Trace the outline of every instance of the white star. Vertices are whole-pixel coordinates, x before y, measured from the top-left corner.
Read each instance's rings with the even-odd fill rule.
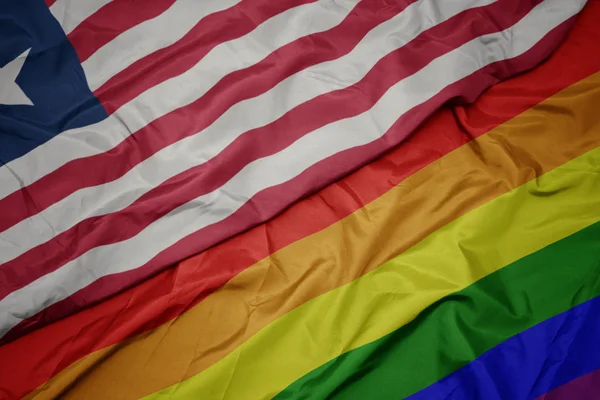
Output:
[[[28,49],[14,60],[10,62],[0,69],[0,104],[11,105],[28,105],[33,106],[33,103],[23,91],[16,82],[16,80],[31,49]]]

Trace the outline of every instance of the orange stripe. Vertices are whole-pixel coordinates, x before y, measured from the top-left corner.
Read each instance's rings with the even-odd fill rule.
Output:
[[[389,192],[336,224],[286,247],[241,273],[215,293],[177,319],[135,339],[96,353],[74,364],[28,398],[47,398],[61,394],[68,398],[104,399],[139,398],[197,374],[224,357],[269,323],[310,299],[349,282],[375,268],[461,215],[598,146],[595,105],[600,103],[600,72],[574,86],[476,140],[462,147],[416,173]]]

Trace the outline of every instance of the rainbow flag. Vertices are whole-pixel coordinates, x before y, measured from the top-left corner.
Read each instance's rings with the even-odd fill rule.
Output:
[[[41,305],[29,314],[18,315],[19,303],[7,311],[19,321],[6,328],[0,346],[0,399],[325,399],[509,399],[556,400],[600,398],[600,59],[600,0],[589,0],[562,35],[544,37],[553,51],[541,50],[535,67],[503,71],[504,81],[482,69],[470,83],[485,91],[475,99],[464,93],[443,99],[445,104],[422,120],[399,119],[395,126],[414,123],[417,128],[396,143],[381,145],[387,152],[334,182],[308,195],[292,193],[284,211],[244,229],[229,230],[220,242],[202,241],[203,250],[168,268],[167,262],[132,279],[137,269],[94,281],[95,293],[79,289],[50,305],[42,289],[26,292]],[[79,59],[93,59],[95,49],[76,28],[74,12],[62,22]],[[176,2],[157,1],[135,18],[150,20]],[[11,88],[11,101],[37,103],[20,85]],[[118,1],[97,1],[90,15],[102,15],[102,7],[118,7]],[[109,92],[92,94],[108,118],[113,114],[103,99]],[[113,78],[101,78],[102,69],[88,85],[102,87]],[[11,284],[0,264],[0,289]],[[572,0],[553,0],[556,9]],[[110,43],[114,36],[96,40]]]

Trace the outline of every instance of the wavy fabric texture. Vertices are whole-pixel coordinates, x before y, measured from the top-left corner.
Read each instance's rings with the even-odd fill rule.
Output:
[[[198,375],[147,398],[156,399],[171,397],[194,398],[200,394],[208,398],[233,398],[237,399],[270,398],[300,377],[341,354],[380,338],[412,320],[424,309],[439,299],[463,288],[512,262],[600,220],[600,149],[595,149],[480,207],[447,225],[395,258],[362,277],[329,292],[289,312],[266,327],[213,366]],[[276,366],[276,374],[268,373]]]
[[[599,124],[592,116],[593,105],[600,99],[600,73],[572,86],[545,102],[414,174],[380,198],[335,225],[283,249],[242,273],[190,311],[139,340],[97,353],[74,365],[61,374],[46,388],[42,386],[39,393],[42,398],[64,388],[91,365],[103,360],[78,386],[70,389],[68,394],[76,398],[83,395],[93,398],[95,392],[91,388],[106,388],[108,382],[122,381],[127,398],[136,398],[146,390],[180,380],[182,375],[193,376],[228,354],[235,354],[237,347],[269,323],[306,301],[344,284],[378,267],[388,259],[404,251],[455,218],[562,164],[598,145],[594,136]],[[453,199],[440,208],[439,197],[430,197],[431,187]],[[565,108],[569,113],[547,113],[548,109]],[[144,369],[147,375],[140,380],[136,371]],[[227,321],[211,317],[215,315],[228,315]],[[135,388],[125,385],[132,379],[136,380]],[[106,394],[103,389],[96,394],[100,398]],[[570,130],[571,136],[564,136],[564,130]],[[202,357],[193,357],[200,350]],[[156,354],[157,345],[162,350]],[[381,237],[390,238],[381,242]],[[461,270],[453,266],[452,271]]]
[[[418,170],[466,142],[469,137],[477,137],[564,87],[600,69],[600,63],[585,55],[593,50],[600,37],[593,13],[599,3],[592,2],[585,10],[567,40],[546,63],[527,74],[494,86],[472,106],[443,109],[402,146],[314,196],[297,204],[284,214],[268,223],[209,250],[99,305],[0,347],[0,358],[15,360],[10,366],[0,363],[0,388],[12,390],[15,398],[19,398],[81,358],[96,350],[107,349],[86,358],[41,388],[47,394],[60,392],[77,380],[79,387],[86,388],[89,380],[105,387],[111,387],[102,375],[121,388],[127,388],[131,379],[141,383],[131,360],[143,359],[127,353],[130,347],[152,353],[154,349],[152,340],[141,343],[110,346],[168,321],[199,302],[237,273],[269,254],[301,238],[324,228],[373,200]],[[584,121],[590,109],[581,105],[597,102],[593,89],[597,83],[587,80],[576,85],[527,113],[527,118],[518,119],[498,130],[503,135],[512,130],[524,140],[518,143],[510,136],[511,147],[532,148],[527,153],[534,159],[542,156],[542,152],[548,142],[556,143],[554,148],[562,148],[570,143],[559,140],[561,132],[553,129],[553,137],[542,129],[542,120],[576,133],[582,129],[563,119],[570,114],[576,121]],[[419,219],[396,218],[391,212],[388,216],[396,231],[382,230],[382,237],[400,237],[398,233],[418,225]],[[168,363],[173,371],[178,371],[176,355],[191,351],[196,345],[192,335],[188,340],[179,335],[180,347],[173,347],[172,362],[161,358],[157,366]],[[352,223],[336,233],[341,239],[346,237],[345,231],[364,231]],[[166,374],[159,368],[156,373],[148,372],[149,380],[159,382]],[[321,241],[309,242],[306,249],[311,252],[321,248],[324,241],[320,236]],[[559,120],[550,119],[549,110],[565,110]],[[531,125],[514,122],[534,120],[541,129],[530,129]],[[308,299],[319,294],[319,290],[303,291]],[[381,242],[374,236],[371,247],[381,249]],[[468,197],[462,202],[476,206],[475,197]],[[121,389],[111,394],[119,399],[127,390]],[[152,359],[139,366],[149,372]],[[433,225],[421,233],[425,235],[441,225]],[[394,254],[383,251],[382,263]],[[197,341],[206,340],[195,330],[187,328],[195,333]],[[323,253],[318,256],[325,259],[333,257],[333,253]],[[292,281],[297,279],[289,275],[295,270],[290,268],[286,272]],[[101,358],[106,369],[95,366]],[[307,280],[307,284],[318,285],[318,280]],[[491,192],[481,191],[484,201]],[[300,303],[288,302],[289,308],[301,303]],[[28,352],[30,357],[21,357],[22,352]],[[118,360],[126,367],[112,364]],[[432,201],[430,210],[438,208]],[[156,343],[167,343],[166,337]],[[493,164],[499,162],[486,156]],[[447,210],[450,216],[455,206]],[[214,358],[207,354],[208,363]],[[161,337],[151,334],[143,337]],[[577,97],[581,102],[572,102]]]
[[[314,68],[310,68],[295,76],[290,84],[282,84],[254,101],[264,104],[263,113],[253,111],[252,104],[244,103],[229,112],[200,134],[171,146],[168,154],[158,153],[119,180],[79,191],[49,208],[44,212],[10,228],[3,233],[7,240],[24,236],[32,224],[37,225],[50,224],[53,228],[44,239],[40,233],[38,242],[31,241],[30,246],[36,251],[29,251],[21,257],[10,260],[10,248],[3,249],[4,260],[3,270],[16,269],[16,265],[29,264],[28,273],[23,275],[23,284],[39,277],[48,272],[45,261],[50,254],[57,254],[50,258],[57,267],[73,258],[73,254],[64,254],[64,250],[56,244],[74,238],[80,229],[88,230],[88,237],[97,236],[102,240],[116,242],[121,238],[107,234],[106,228],[99,232],[97,226],[112,226],[118,223],[124,216],[143,208],[150,217],[131,222],[129,226],[138,231],[153,221],[152,215],[162,208],[167,209],[182,203],[187,196],[191,199],[200,194],[206,194],[215,183],[196,181],[195,189],[189,193],[179,190],[173,199],[165,195],[165,189],[171,190],[177,187],[173,183],[164,181],[186,170],[185,176],[179,175],[176,180],[189,179],[206,174],[208,164],[225,164],[226,159],[217,156],[243,133],[253,127],[257,127],[273,120],[267,115],[276,113],[266,105],[276,103],[277,99],[287,97],[296,107],[312,97],[327,94],[332,88],[325,84],[315,85],[312,76],[332,70],[340,80],[352,79],[352,75],[344,76],[342,67],[352,65],[369,70],[371,66],[362,67],[360,60],[368,59],[377,60],[377,53],[384,54],[397,47],[402,47],[403,41],[376,47],[368,44],[374,41],[365,39],[359,45],[361,49],[354,49],[351,57],[344,57],[333,63],[338,66],[321,64]],[[99,218],[91,218],[77,225],[78,215],[64,216],[61,210],[65,208],[76,208],[80,203],[91,209],[99,209],[108,214]],[[406,12],[381,25],[367,36],[376,38],[383,35],[389,35],[398,24],[415,16],[416,12],[410,13]],[[297,136],[290,133],[294,130],[287,122],[263,134],[254,135],[237,147],[245,152],[253,141],[256,147],[262,136],[276,136],[271,132],[287,130],[286,135]],[[142,194],[145,189],[150,191],[143,197],[144,201],[131,204],[131,199],[123,195],[127,190],[138,186]],[[482,15],[481,10],[471,13],[465,13],[465,21],[479,16],[480,24],[494,14],[494,10]],[[116,193],[110,202],[119,212],[112,215],[102,204],[108,200],[105,193]],[[173,159],[168,168],[160,168],[165,156]],[[90,247],[80,246],[76,254],[86,253]],[[450,14],[462,11],[458,6],[445,11]],[[43,243],[59,232],[58,241]],[[398,67],[397,59],[390,59],[389,64]],[[312,90],[298,91],[301,86],[307,87],[313,86]],[[222,178],[225,182],[231,176],[226,172]],[[164,186],[163,190],[150,190],[155,186]],[[411,28],[419,33],[420,24],[414,23],[417,28]],[[201,165],[197,165],[202,159],[211,160]],[[242,151],[237,151],[237,159],[241,159]],[[528,9],[526,4],[521,11],[523,15]],[[424,51],[424,60],[428,59],[428,52]],[[127,236],[129,228],[121,230]],[[191,149],[202,149],[201,155],[196,151]],[[510,5],[505,2],[497,4],[504,6]],[[91,247],[94,241],[86,241]],[[233,166],[235,162],[231,161],[227,165]],[[329,108],[326,103],[319,106]],[[286,93],[300,93],[293,96]],[[7,294],[0,292],[0,298]],[[515,11],[515,19],[520,15]],[[411,70],[397,75],[405,75]],[[23,252],[23,247],[15,251]],[[458,35],[457,40],[465,39]],[[467,33],[468,39],[473,33]],[[46,253],[46,258],[39,256]],[[11,290],[17,289],[16,284]],[[272,138],[271,143],[277,142]]]
[[[243,6],[255,5],[263,17],[252,31],[211,43],[198,52],[195,64],[185,63],[187,70],[172,69],[174,75],[147,88],[97,123],[66,130],[1,167],[0,208],[13,211],[1,214],[0,271],[10,282],[0,288],[0,336],[14,337],[112,296],[183,259],[279,214],[294,202],[332,182],[402,142],[444,102],[458,97],[470,102],[495,83],[532,68],[548,57],[563,39],[587,1],[537,0],[461,0],[437,3],[431,0],[362,0],[286,2],[287,8],[261,7],[265,0],[247,0]],[[163,49],[177,47],[208,20],[221,19],[240,11],[242,1],[207,1],[200,6],[196,1],[178,0],[148,11],[146,21],[134,20],[81,63],[89,87],[94,93],[112,78]],[[105,9],[131,4],[124,1],[90,6],[82,18],[100,18]],[[77,3],[61,3],[74,20],[58,19],[75,33],[86,23],[68,10]]]
[[[277,2],[254,0],[208,1],[205,8],[191,0],[159,0],[132,19],[121,13],[111,29],[91,41],[85,37],[100,26],[109,26],[112,13],[136,10],[136,1],[46,0],[47,6],[73,47],[66,54],[88,76],[90,92],[107,111],[94,128],[79,126],[0,168],[0,180],[33,162],[19,190],[0,184],[0,206],[16,204],[26,194],[41,213],[0,215],[0,399],[358,399],[583,399],[598,387],[600,316],[600,62],[595,58],[600,38],[600,0],[581,0],[464,0],[441,4],[427,0],[284,0]],[[81,178],[82,189],[61,178],[86,165],[98,167],[110,160],[102,175]],[[335,180],[342,179],[298,203],[274,219],[237,236],[229,236],[271,218],[298,199]],[[45,152],[64,139],[86,155]],[[79,209],[101,210],[88,220],[74,214],[61,219],[61,208]],[[35,226],[55,227],[10,247]],[[133,146],[129,165],[119,164],[120,150]],[[350,175],[341,176],[398,144],[396,148]],[[207,246],[203,252],[168,270],[164,267]],[[107,126],[106,141],[87,141]],[[149,81],[126,81],[146,70]],[[66,245],[86,231],[85,239],[70,249]],[[161,62],[182,53],[180,64]],[[245,50],[244,57],[228,58],[227,53]],[[46,162],[51,172],[36,179]],[[168,130],[169,121],[188,122]],[[497,83],[532,68],[531,72]],[[114,227],[129,219],[118,233]]]
[[[364,146],[359,146],[337,154],[305,170],[292,181],[274,186],[259,193],[227,218],[217,223],[205,227],[206,230],[197,231],[171,246],[153,258],[141,268],[127,269],[117,274],[105,275],[98,280],[41,312],[20,322],[13,333],[17,335],[41,322],[64,317],[73,309],[92,302],[101,301],[115,291],[128,288],[131,282],[145,279],[161,270],[164,266],[170,264],[182,253],[193,253],[220,240],[230,236],[232,229],[247,229],[255,225],[258,219],[270,218],[283,211],[289,203],[302,196],[329,182],[322,172],[335,174],[338,167],[351,168],[368,154],[375,156],[384,151],[390,145],[390,136],[394,140],[404,140],[408,131],[417,126],[420,120],[409,115],[395,123],[389,137],[386,135]],[[447,96],[458,97],[465,88],[473,88],[473,98],[490,84],[498,79],[497,74],[505,77],[528,64],[532,68],[534,60],[542,54],[547,54],[551,46],[564,35],[570,24],[570,20],[551,32],[542,42],[525,55],[502,62],[490,64],[490,68],[481,70],[448,88],[435,97],[434,101],[416,109],[416,114],[423,117],[444,101]],[[150,228],[134,238],[130,243],[140,247],[142,241],[158,229],[162,228],[153,224]],[[90,278],[81,274],[70,278],[76,285],[80,284],[80,277],[84,283]],[[61,276],[83,261],[79,259],[68,265],[67,269],[54,276]],[[107,254],[118,258],[119,254],[107,253],[105,247],[93,252],[95,254]],[[122,264],[103,268],[105,272],[120,270]],[[135,253],[139,260],[156,251],[149,250],[143,254]],[[284,154],[278,154],[276,158],[282,162],[287,162]],[[126,251],[127,244],[118,243],[117,248]],[[42,279],[39,283],[47,289],[48,279]],[[21,292],[7,303],[10,303],[25,292]],[[61,291],[57,298],[61,299],[65,292]],[[191,224],[203,223],[202,220],[196,220]],[[205,217],[210,220],[214,215],[210,214]],[[172,223],[183,220],[181,216]],[[184,233],[176,232],[175,237]],[[268,170],[281,172],[275,168]],[[292,163],[296,169],[301,167]],[[193,208],[195,203],[187,205]],[[181,210],[188,209],[184,205]],[[185,222],[192,222],[191,218]]]
[[[598,315],[600,299],[585,302],[600,295],[600,224],[596,223],[492,274],[464,289],[441,299],[424,310],[415,320],[381,339],[343,355],[309,374],[286,389],[276,398],[340,398],[359,399],[372,396],[378,398],[407,397],[411,400],[438,399],[525,399],[534,397],[599,367],[597,332],[600,327]],[[424,386],[429,386],[418,393],[411,394]]]
[[[588,374],[576,379],[541,396],[536,400],[567,400],[572,399],[589,400],[593,400],[597,397],[597,393],[600,393],[600,370],[596,370]]]
[[[456,385],[450,390],[425,391],[423,396],[415,396],[410,398],[445,399],[451,394],[458,399],[495,398],[499,399],[510,398],[531,398],[572,380],[600,367],[600,342],[596,339],[600,333],[600,299],[596,298],[539,324],[520,334],[513,337],[484,355],[443,382]],[[595,279],[598,287],[598,274],[594,271],[586,278]],[[600,254],[596,252],[593,262],[597,267]],[[462,376],[452,382],[457,376]]]

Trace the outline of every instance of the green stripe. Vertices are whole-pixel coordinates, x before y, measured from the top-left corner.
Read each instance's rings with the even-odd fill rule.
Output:
[[[280,399],[321,399],[334,397],[344,399],[398,399],[411,395],[462,367],[486,351],[532,326],[567,310],[600,294],[600,226],[599,222],[522,259],[484,278],[463,290],[444,298],[430,306],[409,324],[376,341],[344,354],[311,372],[292,384],[276,397]]]

